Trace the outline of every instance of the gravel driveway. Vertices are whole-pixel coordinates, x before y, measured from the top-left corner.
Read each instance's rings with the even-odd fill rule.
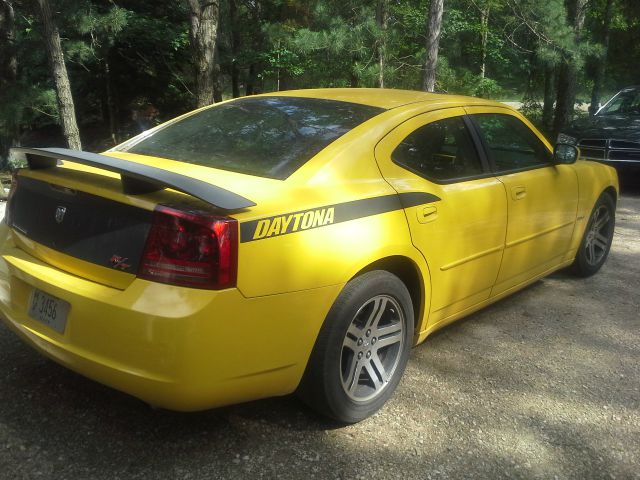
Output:
[[[81,377],[40,357],[0,324],[0,479],[113,479],[316,478],[320,479],[539,478],[640,478],[640,299],[640,195],[638,190],[623,197],[618,210],[618,225],[611,255],[600,274],[584,281],[558,273],[436,334],[414,350],[406,373],[395,396],[381,412],[358,425],[340,428],[322,421],[293,398],[274,399],[195,414],[182,414],[153,410],[136,400]]]

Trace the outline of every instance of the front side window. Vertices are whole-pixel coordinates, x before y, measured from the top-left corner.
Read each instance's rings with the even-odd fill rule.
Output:
[[[601,116],[616,114],[640,115],[640,90],[631,89],[631,90],[622,91],[607,105],[597,114]]]
[[[463,119],[459,116],[433,122],[418,128],[402,141],[392,153],[392,161],[430,180],[448,182],[475,176],[483,173],[483,168]]]
[[[285,179],[332,142],[355,127],[383,111],[379,108],[346,102],[320,99],[292,97],[258,97],[242,99],[203,110],[158,130],[151,135],[126,148],[127,152],[164,158],[242,173],[277,179]]]
[[[548,165],[551,161],[551,154],[543,143],[525,124],[515,117],[503,114],[478,114],[473,117],[480,130],[496,168],[497,172],[528,169]]]

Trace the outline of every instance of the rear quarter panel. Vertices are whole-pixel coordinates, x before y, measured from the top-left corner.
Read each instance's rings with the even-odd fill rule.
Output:
[[[571,248],[569,254],[573,258],[580,244],[592,210],[597,200],[604,191],[609,188],[615,190],[615,201],[617,202],[619,194],[619,186],[618,177],[615,169],[609,166],[596,162],[584,160],[579,160],[573,165],[577,173],[579,188],[579,196],[576,227],[574,231]]]
[[[344,178],[335,170],[326,172],[301,186],[285,190],[258,214],[253,213],[245,220],[239,218],[240,230],[238,288],[246,296],[251,297],[303,290],[345,283],[360,270],[375,261],[388,256],[401,255],[418,260],[419,254],[412,246],[406,218],[400,206],[383,213],[370,214],[356,205],[387,198],[390,204],[398,203],[395,191],[381,177],[374,162],[372,151],[361,158],[362,165],[353,169],[360,171],[352,179]],[[350,210],[351,216],[345,220],[344,210]]]

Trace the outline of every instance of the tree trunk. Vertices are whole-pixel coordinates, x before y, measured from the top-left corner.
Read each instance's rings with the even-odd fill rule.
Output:
[[[48,0],[37,0],[39,6],[44,29],[44,36],[50,65],[56,89],[59,111],[63,132],[66,141],[69,148],[78,150],[82,149],[70,84],[66,67],[58,29],[53,20]]]
[[[577,75],[577,64],[576,60],[577,52],[567,52],[560,68],[557,92],[553,133],[554,139],[568,125],[572,118],[575,104]],[[573,26],[575,38],[575,44],[578,46],[581,42],[587,4],[589,0],[571,0],[569,11],[569,18]]]
[[[213,82],[213,98],[215,103],[222,102],[222,92],[221,73],[221,69],[219,61],[219,51],[216,45],[214,57]]]
[[[280,42],[278,41],[276,45],[277,52],[276,57],[276,66],[277,64],[276,73],[276,91],[280,91],[280,51],[281,53],[280,46]]]
[[[0,84],[14,84],[17,78],[17,60],[15,44],[16,33],[15,26],[15,12],[11,1],[7,0],[0,0]]]
[[[117,144],[116,120],[115,105],[115,101],[113,97],[113,92],[111,78],[110,66],[108,58],[105,55],[104,66],[106,97],[110,134],[113,145]]]
[[[606,68],[610,38],[610,30],[613,13],[613,0],[607,0],[604,14],[603,25],[603,55],[598,59],[598,63],[595,74],[594,82],[589,110],[590,115],[594,115],[599,109]]]
[[[379,88],[384,88],[384,74],[386,63],[386,53],[387,35],[389,15],[389,0],[378,0],[376,16],[377,24],[380,30],[380,39],[377,45],[377,51],[379,67],[378,84]]]
[[[436,69],[438,57],[439,42],[441,32],[444,0],[431,0],[429,12],[426,47],[426,56],[424,66],[424,72],[422,89],[428,92],[433,92],[435,88],[436,74]]]
[[[544,99],[542,115],[542,125],[546,133],[551,132],[552,128],[555,97],[555,85],[556,81],[555,68],[553,65],[547,65],[545,69],[544,86]]]
[[[555,114],[553,128],[553,140],[568,125],[572,117],[575,102],[576,70],[575,65],[571,62],[566,62],[561,64],[558,77],[556,103]]]
[[[539,68],[537,60],[536,52],[532,51],[529,55],[528,64],[528,74],[526,87],[523,96],[523,106],[528,107],[533,107],[537,105],[537,96],[536,94],[538,82],[538,73]]]
[[[481,47],[480,70],[480,77],[485,79],[486,73],[486,67],[487,49],[488,39],[489,23],[490,5],[480,9],[480,25],[481,29],[480,33]]]
[[[248,71],[248,77],[245,88],[245,95],[248,96],[252,95],[256,93],[256,89],[255,84],[257,79],[256,68],[255,63],[250,63]]]
[[[17,58],[15,40],[16,36],[15,17],[15,12],[11,1],[5,0],[0,0],[0,105],[6,108],[9,103],[9,96],[15,86],[17,78]],[[19,125],[15,114],[8,114],[4,119],[4,127],[0,132],[0,168],[4,170],[7,166],[9,159],[9,148],[19,145]]]
[[[231,75],[232,94],[233,98],[238,98],[240,95],[239,79],[240,75],[238,61],[238,55],[241,48],[241,39],[238,21],[237,4],[237,0],[229,0],[230,30],[231,28],[231,50],[232,54]]]
[[[250,3],[249,13],[250,12],[249,18],[252,24],[251,27],[252,33],[251,44],[254,54],[254,56],[249,66],[245,92],[247,96],[261,93],[261,89],[257,87],[259,67],[257,54],[261,51],[262,43],[263,43],[261,31],[262,19],[262,5],[261,1],[248,2]]]
[[[196,104],[198,108],[214,103],[215,63],[215,50],[218,30],[219,16],[219,0],[188,0],[190,11],[190,37],[196,81]]]
[[[240,84],[239,80],[240,76],[237,62],[234,58],[232,65],[231,69],[232,69],[231,73],[232,93],[232,98],[238,98],[240,95]]]

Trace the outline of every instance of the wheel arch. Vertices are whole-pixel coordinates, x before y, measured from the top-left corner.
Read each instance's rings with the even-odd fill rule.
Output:
[[[407,288],[411,297],[414,313],[414,338],[417,338],[417,334],[422,330],[425,313],[429,296],[429,279],[425,279],[418,265],[410,258],[403,255],[391,255],[377,260],[369,264],[362,268],[352,276],[350,280],[371,271],[378,270],[383,270],[393,274],[399,278]]]
[[[606,194],[610,195],[616,205],[617,205],[619,196],[618,191],[613,185],[609,185],[603,190],[602,194]]]

